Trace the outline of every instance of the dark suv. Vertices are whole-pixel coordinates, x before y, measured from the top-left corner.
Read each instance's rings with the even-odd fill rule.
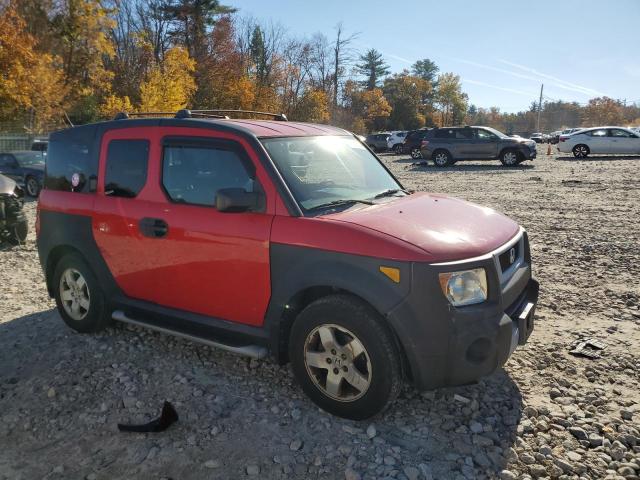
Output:
[[[377,413],[396,397],[405,378],[421,389],[469,383],[496,370],[531,334],[539,284],[532,278],[528,235],[516,222],[493,210],[439,194],[409,193],[361,141],[345,130],[328,126],[283,121],[215,118],[218,111],[180,112],[173,118],[126,118],[68,129],[51,134],[44,187],[40,197],[36,225],[38,250],[48,289],[67,325],[80,332],[97,332],[114,320],[146,327],[259,359],[269,354],[282,363],[291,361],[294,374],[305,392],[323,409],[347,418],[364,419]]]
[[[424,159],[433,159],[435,166],[442,167],[451,165],[460,160],[488,160],[499,159],[504,166],[514,166],[526,160],[533,160],[536,156],[536,145],[534,141],[518,137],[510,137],[490,127],[454,127],[438,128],[431,130],[424,136],[421,146],[421,152]]]
[[[413,159],[418,159],[422,157],[421,150],[422,139],[423,140],[430,130],[426,129],[421,129],[408,132],[403,142],[402,149],[402,153],[409,153]]]

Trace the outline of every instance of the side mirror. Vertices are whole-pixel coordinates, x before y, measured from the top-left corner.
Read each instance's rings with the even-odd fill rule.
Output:
[[[221,212],[234,213],[259,210],[262,205],[264,197],[262,193],[254,192],[248,192],[242,188],[225,188],[217,190],[215,205],[216,203],[216,209]]]

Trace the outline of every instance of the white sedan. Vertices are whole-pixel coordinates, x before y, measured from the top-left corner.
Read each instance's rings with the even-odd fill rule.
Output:
[[[583,129],[570,135],[563,135],[559,136],[558,151],[565,153],[572,153],[577,158],[584,158],[591,154],[640,154],[640,133],[627,128],[619,127],[608,126]]]

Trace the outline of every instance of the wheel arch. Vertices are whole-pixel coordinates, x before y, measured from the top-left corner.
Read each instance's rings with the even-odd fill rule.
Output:
[[[58,245],[51,250],[47,256],[45,268],[45,278],[48,292],[50,297],[53,297],[54,292],[52,283],[55,270],[61,259],[70,254],[76,254],[84,259],[84,257],[79,250],[70,245]]]
[[[498,158],[500,159],[505,152],[509,151],[515,151],[518,156],[521,160],[524,155],[520,148],[516,146],[505,146],[503,147],[502,147],[498,154]]]

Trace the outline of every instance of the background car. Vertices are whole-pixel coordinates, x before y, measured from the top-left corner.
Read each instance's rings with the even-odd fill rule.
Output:
[[[467,160],[498,159],[506,166],[514,166],[526,160],[533,160],[536,156],[536,145],[534,141],[527,139],[510,137],[490,127],[455,127],[437,128],[428,132],[422,141],[421,149],[422,157],[426,159],[432,159],[437,167],[442,167],[454,164],[457,160]]]
[[[537,143],[543,143],[543,134],[539,132],[536,132],[531,134],[530,139],[536,142]]]
[[[0,173],[14,180],[20,185],[24,186],[27,194],[32,197],[37,197],[43,185],[45,162],[43,152],[24,150],[26,151],[16,151],[5,153],[0,153]]]
[[[403,142],[402,151],[404,153],[410,153],[411,157],[415,159],[423,158],[420,149],[422,140],[429,130],[427,129],[418,129],[420,130],[409,131],[406,136]]]
[[[396,131],[392,132],[388,140],[387,145],[388,149],[393,151],[399,154],[403,153],[403,142],[408,132],[406,131]]]
[[[562,132],[560,131],[554,131],[549,134],[549,143],[553,144],[557,144],[559,142],[559,138]]]
[[[640,133],[624,127],[608,126],[599,127],[583,129],[568,135],[561,135],[558,144],[558,151],[565,153],[572,153],[577,158],[584,158],[591,154],[640,154]]]
[[[567,128],[569,129],[564,129],[561,133],[561,135],[566,135],[574,133],[583,129],[584,128]]]
[[[365,143],[375,152],[380,152],[388,150],[388,139],[391,135],[388,133],[377,133],[375,134],[371,134],[366,137]]]
[[[31,150],[34,151],[43,152],[43,156],[44,154],[45,156],[48,149],[48,141],[44,140],[34,140],[34,141],[31,146]]]

